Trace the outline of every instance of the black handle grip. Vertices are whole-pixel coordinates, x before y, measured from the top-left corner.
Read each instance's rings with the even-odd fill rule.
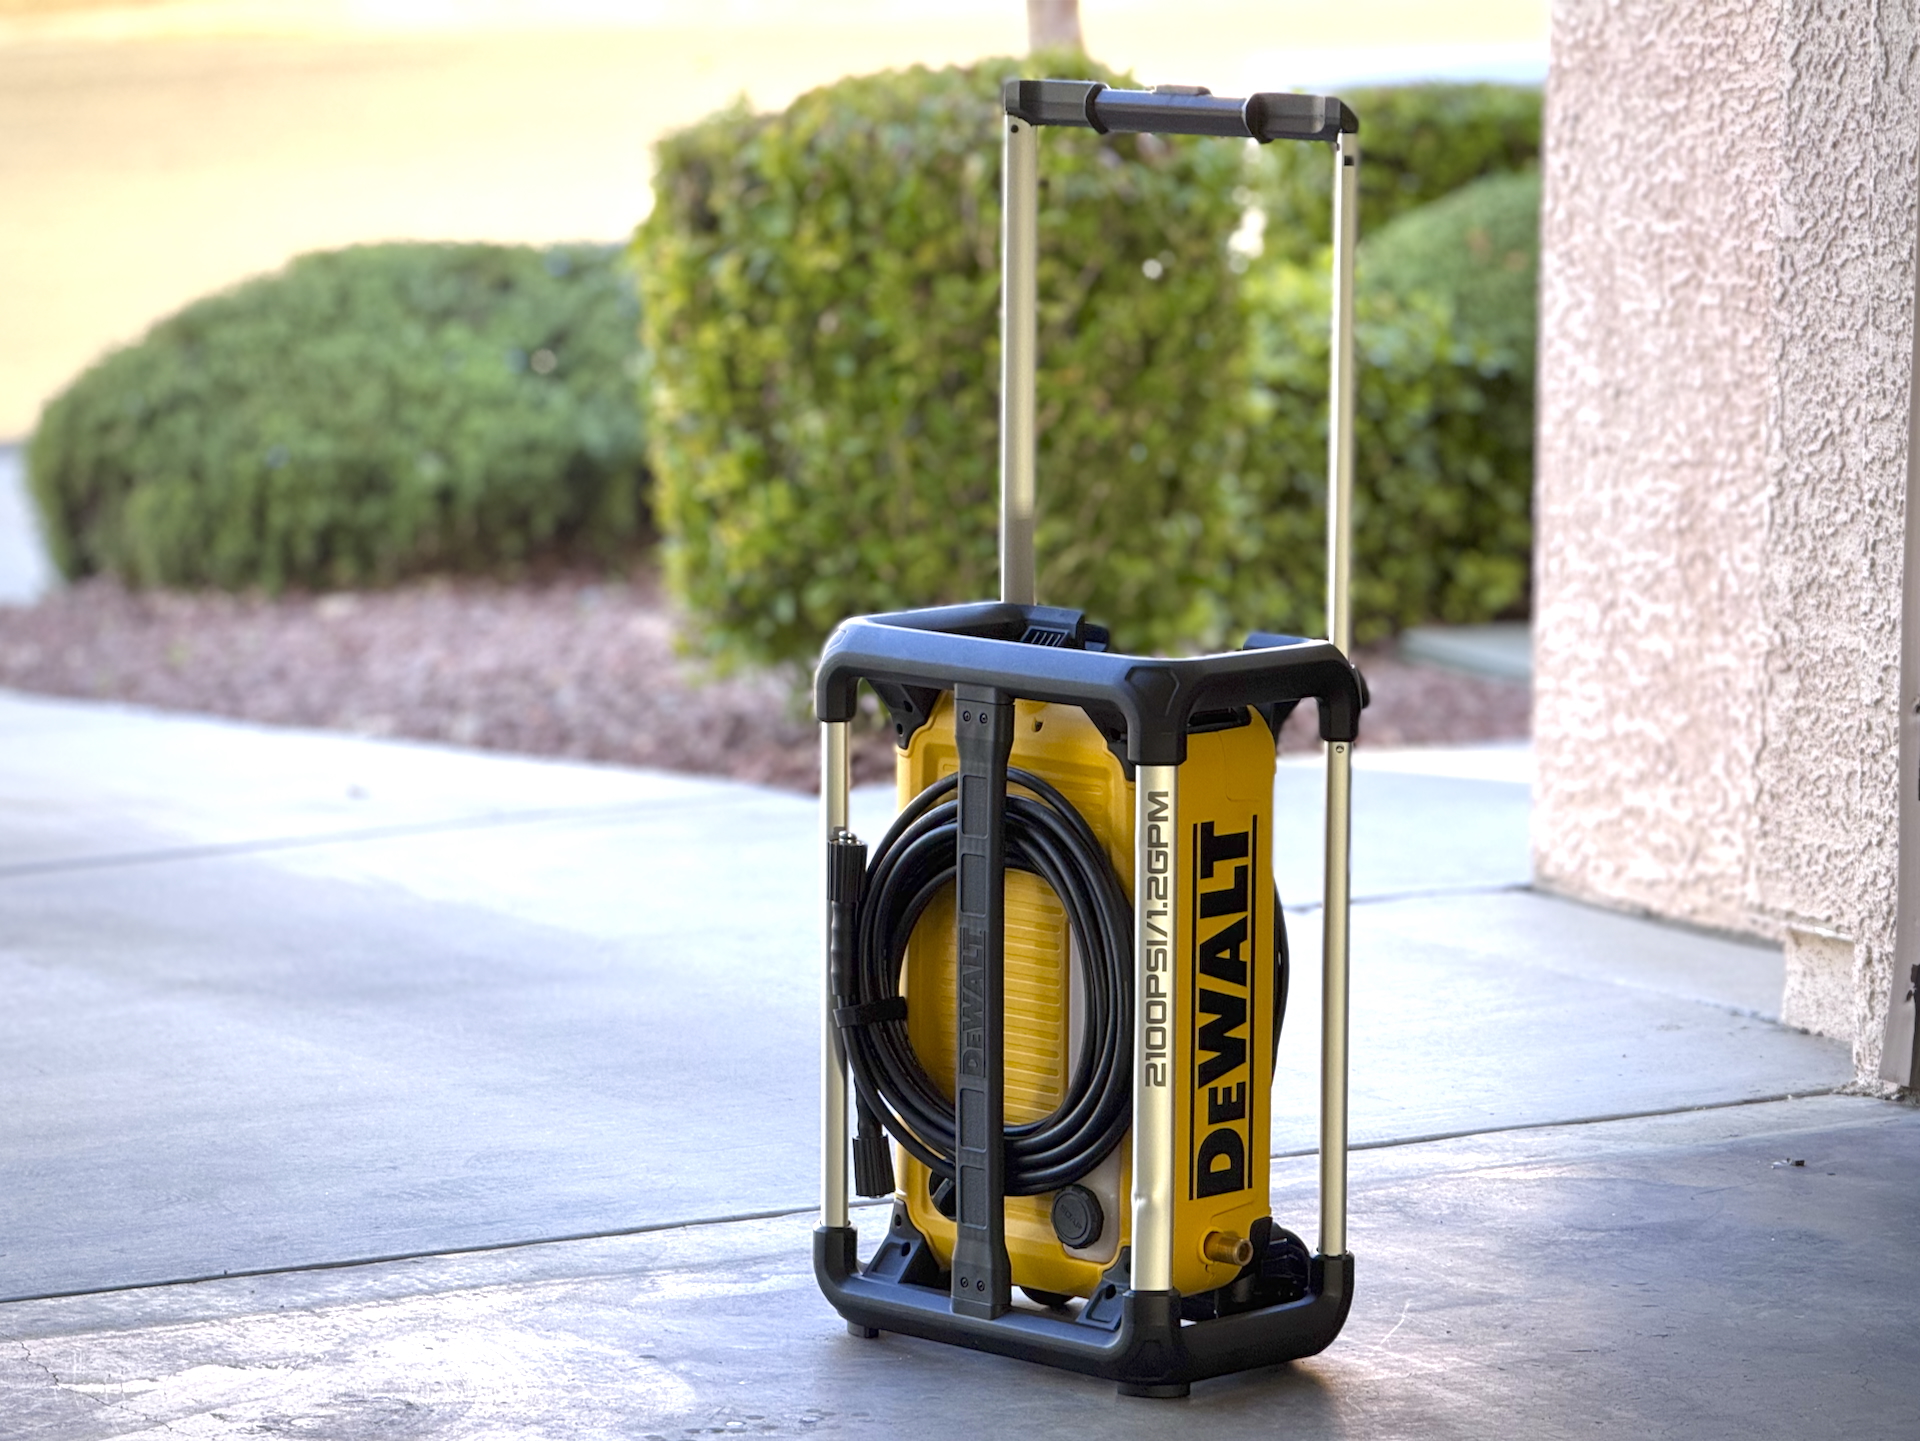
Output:
[[[1218,97],[1199,87],[1170,87],[1141,91],[1113,89],[1093,80],[1007,80],[1002,94],[1005,113],[1033,125],[1090,128],[1102,133],[1149,133],[1251,138],[1263,143],[1274,140],[1332,141],[1343,133],[1358,133],[1358,120],[1344,102],[1332,97],[1264,92],[1242,99]]]

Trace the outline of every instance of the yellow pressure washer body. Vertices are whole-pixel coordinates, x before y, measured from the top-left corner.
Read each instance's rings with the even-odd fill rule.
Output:
[[[1269,1131],[1276,995],[1274,891],[1269,881],[1276,740],[1259,712],[1238,708],[1190,736],[1181,776],[1178,875],[1194,879],[1192,902],[1177,912],[1172,984],[1182,998],[1171,1043],[1179,1177],[1174,1201],[1173,1285],[1190,1296],[1232,1283],[1247,1259],[1241,1244],[1269,1212]],[[1077,997],[1063,905],[1036,875],[1010,871],[1005,893],[1005,1112],[1008,1123],[1039,1120],[1064,1100],[1073,1053]],[[1133,898],[1135,790],[1122,761],[1080,707],[1016,700],[1011,765],[1045,776],[1088,822]],[[1080,1183],[1096,1199],[1104,1224],[1092,1245],[1068,1246],[1051,1218],[1056,1193],[1006,1198],[1004,1226],[1014,1285],[1066,1298],[1091,1296],[1130,1238],[1130,1141],[1125,1140]],[[950,888],[924,912],[907,948],[903,982],[910,1042],[933,1076],[953,1076],[956,1046],[955,906]],[[901,806],[960,768],[950,692],[897,757],[897,788]],[[908,1215],[945,1266],[950,1265],[956,1224],[936,1202],[937,1183],[927,1168],[896,1148],[896,1167]]]
[[[814,680],[821,725],[824,868],[821,1223],[814,1233],[815,1279],[855,1336],[918,1336],[1115,1380],[1125,1396],[1184,1396],[1193,1381],[1316,1354],[1337,1337],[1352,1305],[1354,1264],[1346,1238],[1347,938],[1351,751],[1366,693],[1348,654],[1354,361],[1352,280],[1358,195],[1358,119],[1335,97],[1262,93],[1232,100],[1189,85],[1122,91],[1094,81],[1012,79],[1003,86],[1000,599],[847,619],[827,641]],[[1036,591],[1039,133],[1045,127],[1326,144],[1333,178],[1326,640],[1254,631],[1239,651],[1170,658],[1119,653],[1082,612],[1039,604]],[[1327,769],[1320,1005],[1320,1206],[1315,1250],[1268,1213],[1274,1046],[1284,1012],[1287,953],[1273,877],[1275,737],[1286,714],[1307,699],[1316,704]],[[871,850],[851,829],[850,731],[866,685],[895,722],[899,813]],[[891,1197],[891,1212],[863,1262],[850,1197]]]

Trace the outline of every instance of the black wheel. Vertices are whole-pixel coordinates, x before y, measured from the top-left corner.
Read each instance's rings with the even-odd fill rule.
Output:
[[[1070,1296],[1023,1285],[1019,1288],[1028,1298],[1037,1304],[1052,1309],[1064,1308],[1072,1300]]]

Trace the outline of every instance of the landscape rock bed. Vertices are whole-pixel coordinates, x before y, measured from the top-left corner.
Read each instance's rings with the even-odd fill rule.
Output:
[[[281,597],[129,590],[110,580],[88,580],[29,607],[0,607],[0,686],[31,692],[215,714],[245,720],[724,776],[801,791],[817,790],[818,740],[797,678],[764,672],[719,678],[675,651],[676,619],[651,580],[563,577],[534,583],[426,582],[387,590]],[[1374,699],[1363,725],[1364,745],[1421,745],[1525,738],[1529,731],[1530,691],[1527,685],[1414,666],[1380,651],[1360,656]],[[890,779],[893,747],[877,723],[855,746],[856,782]],[[1303,751],[1315,743],[1309,714],[1296,714],[1282,737],[1283,752]]]

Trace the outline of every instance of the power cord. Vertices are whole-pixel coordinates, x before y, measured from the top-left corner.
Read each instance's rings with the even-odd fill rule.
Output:
[[[957,775],[929,786],[904,808],[871,854],[850,836],[835,842],[833,866],[835,1019],[855,1089],[858,1126],[853,1151],[855,1192],[865,1197],[891,1194],[895,1185],[887,1134],[938,1178],[951,1182],[956,1144],[953,1100],[920,1063],[906,1032],[907,1001],[898,989],[908,940],[927,906],[956,873]],[[1060,897],[1076,944],[1084,997],[1082,1037],[1064,1098],[1049,1116],[1005,1127],[1005,1194],[1034,1195],[1058,1190],[1085,1177],[1111,1153],[1131,1124],[1133,914],[1131,904],[1106,851],[1078,811],[1055,787],[1030,771],[1009,767],[1005,822],[1006,868],[1035,874]],[[1289,970],[1284,926],[1276,896],[1275,1046],[1284,1014]]]

